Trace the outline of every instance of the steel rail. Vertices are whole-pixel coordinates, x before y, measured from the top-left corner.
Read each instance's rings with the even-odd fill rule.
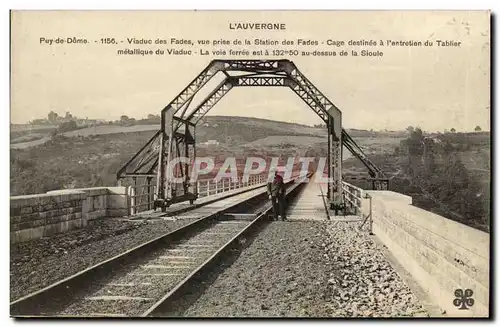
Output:
[[[175,301],[182,296],[182,292],[191,284],[197,275],[201,275],[205,271],[209,270],[213,263],[227,251],[233,248],[234,245],[243,237],[248,234],[251,230],[256,228],[258,224],[263,222],[272,209],[272,205],[266,205],[266,209],[261,213],[237,234],[233,237],[194,270],[163,297],[142,314],[142,317],[155,316],[161,316],[165,307],[172,307]],[[299,179],[299,183],[296,183],[287,190],[286,196],[288,197],[296,192],[301,184]]]

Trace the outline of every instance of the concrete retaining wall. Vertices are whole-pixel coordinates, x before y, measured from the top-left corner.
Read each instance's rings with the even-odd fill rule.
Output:
[[[416,207],[411,204],[411,197],[388,191],[367,191],[372,197],[373,231],[395,256],[399,261],[442,310],[446,312],[446,316],[488,316],[489,294],[489,273],[490,269],[489,254],[489,234],[477,230]],[[452,304],[455,297],[454,293],[456,289],[471,289],[474,293],[472,297],[475,301],[474,305],[467,310],[460,310]]]
[[[11,222],[10,226],[11,244],[35,239],[86,226],[89,220],[106,217],[119,217],[128,215],[126,187],[94,188],[50,191],[46,194],[42,194],[11,197]]]

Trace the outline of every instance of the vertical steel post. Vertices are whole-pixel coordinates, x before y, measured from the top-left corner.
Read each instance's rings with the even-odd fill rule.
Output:
[[[137,213],[137,209],[136,204],[137,206],[136,189],[137,182],[136,181],[136,177],[133,177],[133,182],[134,186],[131,187],[131,214],[133,215]]]
[[[190,126],[186,120],[185,124],[184,143],[184,155],[185,159],[189,158],[189,147],[187,135],[191,135],[189,128]],[[189,180],[189,164],[186,159],[186,161],[183,165],[184,165],[184,175],[185,173],[184,180],[184,185],[183,190],[184,188],[184,194],[190,193],[189,192],[190,185]]]
[[[196,161],[196,126],[193,126],[193,136],[194,142],[192,146],[193,148],[193,156],[191,164],[194,165]],[[195,198],[198,198],[199,194],[199,186],[196,189]],[[192,166],[191,169],[191,175],[194,168],[194,166]],[[200,185],[198,183],[197,181],[197,185]]]
[[[359,215],[360,214],[361,200],[361,193],[359,189],[354,189],[354,191],[356,195],[355,204],[356,202],[355,211],[355,215]]]
[[[373,235],[373,224],[372,207],[372,198],[373,197],[369,196],[369,211],[370,219],[369,224],[370,222],[370,235]]]
[[[331,188],[330,200],[334,207],[337,207],[341,205],[343,201],[342,196],[342,172],[341,168],[342,162],[342,122],[341,113],[337,108],[333,107],[328,110],[328,126],[329,148],[330,151],[329,156],[330,160],[329,165],[329,170],[333,181],[329,183]]]
[[[157,173],[157,190],[156,199],[163,199],[165,198],[164,187],[164,142],[165,144],[164,138],[165,132],[162,130],[159,136],[160,139],[159,154]]]
[[[329,116],[328,115],[327,134],[328,148],[326,161],[327,167],[327,176],[329,180],[332,178],[332,163],[331,159],[332,155],[332,149],[331,128],[331,119],[333,119]],[[332,200],[333,202],[333,195],[331,182],[328,182],[327,191],[327,198],[331,204]],[[320,173],[324,174],[324,170]]]
[[[129,186],[126,186],[126,192],[127,198],[126,196],[127,202],[127,215],[130,216],[132,215],[131,207],[132,209],[131,200],[131,189],[133,189]]]
[[[174,136],[173,127],[174,129],[173,122],[174,111],[171,107],[166,110],[162,116],[162,127],[167,138],[166,143],[167,143],[166,150],[167,155],[166,158],[166,162],[167,174],[166,178],[162,178],[162,184],[163,199],[168,200],[172,199],[173,195],[172,189],[173,187],[171,178],[174,172],[173,167],[170,167],[170,164],[173,159],[173,153],[172,155],[173,147],[173,142]]]

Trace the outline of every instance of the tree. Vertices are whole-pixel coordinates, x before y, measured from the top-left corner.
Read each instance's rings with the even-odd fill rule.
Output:
[[[71,120],[73,117],[72,115],[68,110],[65,115],[65,119],[67,120]]]
[[[453,146],[449,140],[446,140],[444,144],[443,149],[445,153],[451,153],[455,151],[453,150],[455,150]]]
[[[408,126],[406,129],[410,134],[413,133],[414,129],[415,130],[413,126]]]
[[[474,130],[476,132],[480,132],[481,131],[481,127],[480,126],[476,126]]]
[[[402,148],[407,149],[408,157],[408,164],[406,170],[413,178],[414,174],[418,174],[423,168],[422,162],[422,158],[424,147],[423,148],[424,139],[423,132],[419,127],[413,129],[408,138],[400,142]],[[399,152],[402,150],[398,148]]]
[[[456,129],[455,128],[451,128],[450,131],[451,133],[455,133],[456,131]]]
[[[147,117],[146,121],[149,123],[157,123],[161,121],[161,119],[160,115],[148,114]]]
[[[125,122],[129,120],[129,117],[125,115],[123,115],[120,117],[120,121]]]

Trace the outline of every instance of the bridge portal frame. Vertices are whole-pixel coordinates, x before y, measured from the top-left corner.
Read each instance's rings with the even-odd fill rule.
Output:
[[[191,187],[189,179],[192,167],[187,163],[169,165],[175,158],[188,157],[192,163],[196,157],[196,127],[199,122],[232,88],[244,86],[263,87],[288,87],[304,101],[326,124],[328,139],[328,154],[327,161],[329,182],[327,196],[331,208],[342,207],[344,201],[341,184],[342,180],[342,149],[343,139],[347,134],[342,127],[342,112],[303,75],[292,61],[284,59],[278,60],[212,60],[204,70],[161,111],[161,128],[137,154],[128,161],[117,173],[117,178],[136,177],[156,178],[157,185],[155,197],[155,209],[158,205],[163,209],[173,203],[187,201],[193,202],[198,196],[196,188]],[[224,75],[224,79],[197,105],[191,106],[194,96],[220,71]],[[369,167],[365,161],[369,162],[359,147],[354,155]],[[174,183],[170,176],[181,177],[184,183]],[[350,152],[356,146],[353,140],[348,137]],[[371,172],[372,178],[380,174]],[[172,173],[165,169],[172,169]]]

